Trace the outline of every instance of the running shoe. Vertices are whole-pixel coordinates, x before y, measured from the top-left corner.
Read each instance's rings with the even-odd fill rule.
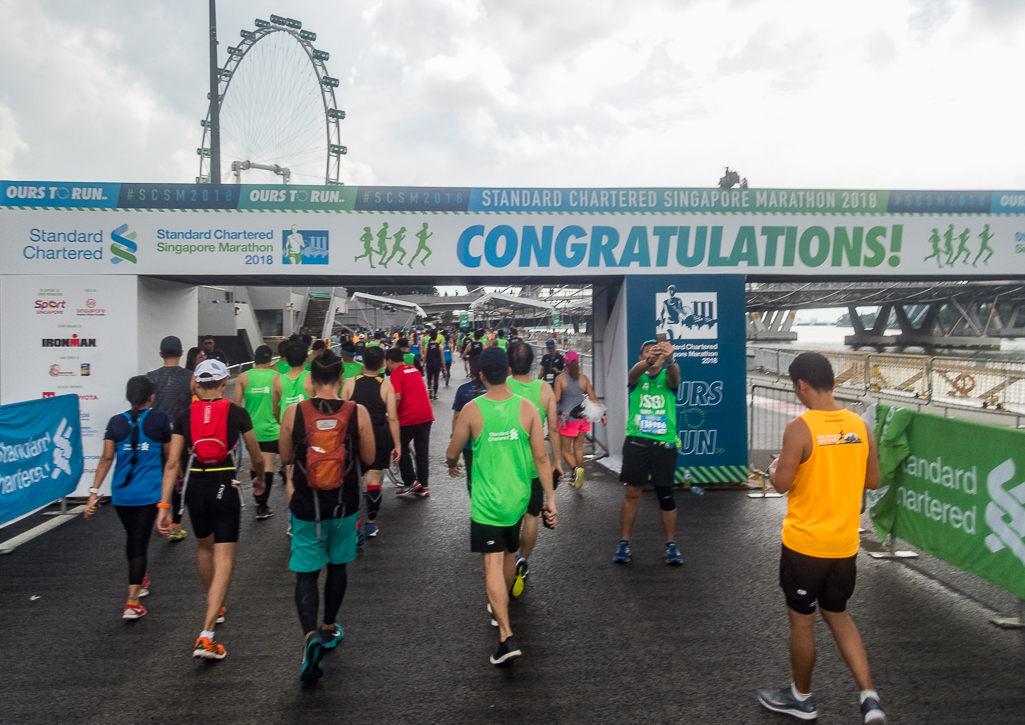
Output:
[[[147,609],[136,601],[134,604],[129,601],[125,605],[122,616],[122,619],[127,620],[133,620],[138,619],[147,614]]]
[[[150,578],[148,574],[145,574],[138,594],[139,597],[144,597],[150,594],[149,588],[150,584]]]
[[[399,489],[396,494],[398,496],[406,496],[411,494],[421,496],[425,495],[423,494],[419,493],[425,489],[419,481],[414,481],[414,483],[408,487]],[[429,496],[429,490],[427,494]]]
[[[797,700],[793,693],[792,687],[788,686],[777,690],[758,690],[758,700],[763,706],[772,711],[790,715],[803,720],[816,720],[818,716],[814,697],[810,696],[802,701]]]
[[[300,681],[309,681],[322,677],[323,671],[319,663],[324,654],[323,641],[319,635],[315,633],[306,640],[303,647],[304,654],[300,672]]]
[[[865,725],[885,725],[887,718],[881,707],[880,700],[876,697],[867,697],[861,705],[861,711]]]
[[[418,484],[419,488],[415,489],[412,493],[418,497],[425,498],[430,496],[430,489],[426,486]]]
[[[516,564],[516,574],[521,577],[525,579],[528,575],[529,571],[529,567],[527,559],[518,556]]]
[[[273,516],[273,512],[271,508],[266,504],[258,504],[255,516],[256,520],[263,520],[269,518]]]
[[[168,536],[168,540],[171,542],[178,542],[184,540],[187,536],[188,532],[179,526],[172,526],[172,532]]]
[[[367,538],[374,538],[378,535],[379,529],[376,523],[367,522],[364,527],[364,533]]]
[[[499,624],[493,615],[492,604],[491,606],[490,601],[487,605],[487,611],[489,615],[491,623],[491,626],[495,627],[499,627]]]
[[[630,561],[631,556],[631,552],[628,540],[621,540],[619,544],[613,560],[616,563],[626,563]]]
[[[216,621],[216,623],[221,624],[225,622],[226,607],[222,606],[218,614]]]
[[[357,526],[357,548],[362,548],[365,542],[365,536],[362,527]]]
[[[577,489],[581,489],[584,483],[584,470],[581,466],[575,469],[575,474],[574,487]]]
[[[344,637],[344,631],[342,627],[336,623],[331,630],[322,629],[318,632],[323,641],[323,647],[327,649],[333,649]]]
[[[675,542],[668,542],[665,547],[665,560],[667,564],[678,566],[683,564],[682,556]]]
[[[522,654],[517,644],[511,635],[505,641],[501,642],[497,651],[490,658],[490,662],[494,665],[500,665],[512,660],[521,656]]]
[[[292,536],[292,529],[291,525],[289,525],[286,530],[286,535],[290,537]]]
[[[226,655],[226,651],[224,647],[211,638],[203,637],[199,637],[196,641],[193,654],[193,658],[201,658],[219,660],[223,659]]]
[[[518,572],[515,577],[514,582],[510,591],[510,597],[517,598],[523,593],[525,585],[523,577]]]

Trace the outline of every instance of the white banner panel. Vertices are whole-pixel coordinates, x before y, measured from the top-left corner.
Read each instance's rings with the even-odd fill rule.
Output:
[[[1025,273],[1025,218],[1016,214],[969,214],[704,212],[470,212],[183,210],[0,209],[0,246],[6,274],[166,275],[339,275],[419,277],[428,276],[579,276],[637,274],[735,274],[810,277],[932,277],[952,279]]]
[[[111,416],[126,409],[125,388],[128,379],[137,373],[137,284],[135,276],[67,276],[3,275],[0,279],[0,328],[3,332],[0,347],[0,402],[5,404],[65,394],[78,394],[80,402],[82,439],[85,467],[75,495],[86,495],[91,484],[102,449],[106,423]],[[109,488],[109,476],[104,488]]]

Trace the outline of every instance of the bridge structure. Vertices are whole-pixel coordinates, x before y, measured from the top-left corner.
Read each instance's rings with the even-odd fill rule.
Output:
[[[797,339],[790,329],[797,310],[834,307],[847,309],[855,333],[845,338],[846,344],[856,347],[894,347],[999,349],[1001,338],[1025,338],[1025,283],[1020,280],[851,281],[795,283],[749,283],[747,292],[748,338],[757,341],[776,341]],[[866,321],[865,308],[877,308],[873,319]],[[895,328],[900,332],[895,335],[886,332]]]

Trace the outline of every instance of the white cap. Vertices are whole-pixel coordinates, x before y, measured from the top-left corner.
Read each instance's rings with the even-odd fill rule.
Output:
[[[194,378],[199,382],[206,382],[223,380],[228,377],[228,372],[227,368],[221,361],[214,359],[209,359],[201,362],[197,365],[194,374]]]

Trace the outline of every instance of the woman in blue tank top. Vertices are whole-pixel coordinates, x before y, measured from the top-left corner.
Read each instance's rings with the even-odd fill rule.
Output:
[[[149,578],[146,573],[148,544],[157,515],[157,505],[161,499],[162,471],[162,455],[171,438],[171,422],[163,412],[152,410],[155,390],[153,382],[146,376],[135,376],[128,381],[126,396],[132,407],[129,411],[113,416],[108,423],[105,435],[103,453],[98,464],[85,515],[86,519],[97,511],[100,487],[113,464],[114,468],[111,484],[111,500],[127,532],[126,553],[129,565],[129,596],[122,615],[122,619],[137,619],[146,614],[146,608],[139,603],[139,598],[149,594]]]

